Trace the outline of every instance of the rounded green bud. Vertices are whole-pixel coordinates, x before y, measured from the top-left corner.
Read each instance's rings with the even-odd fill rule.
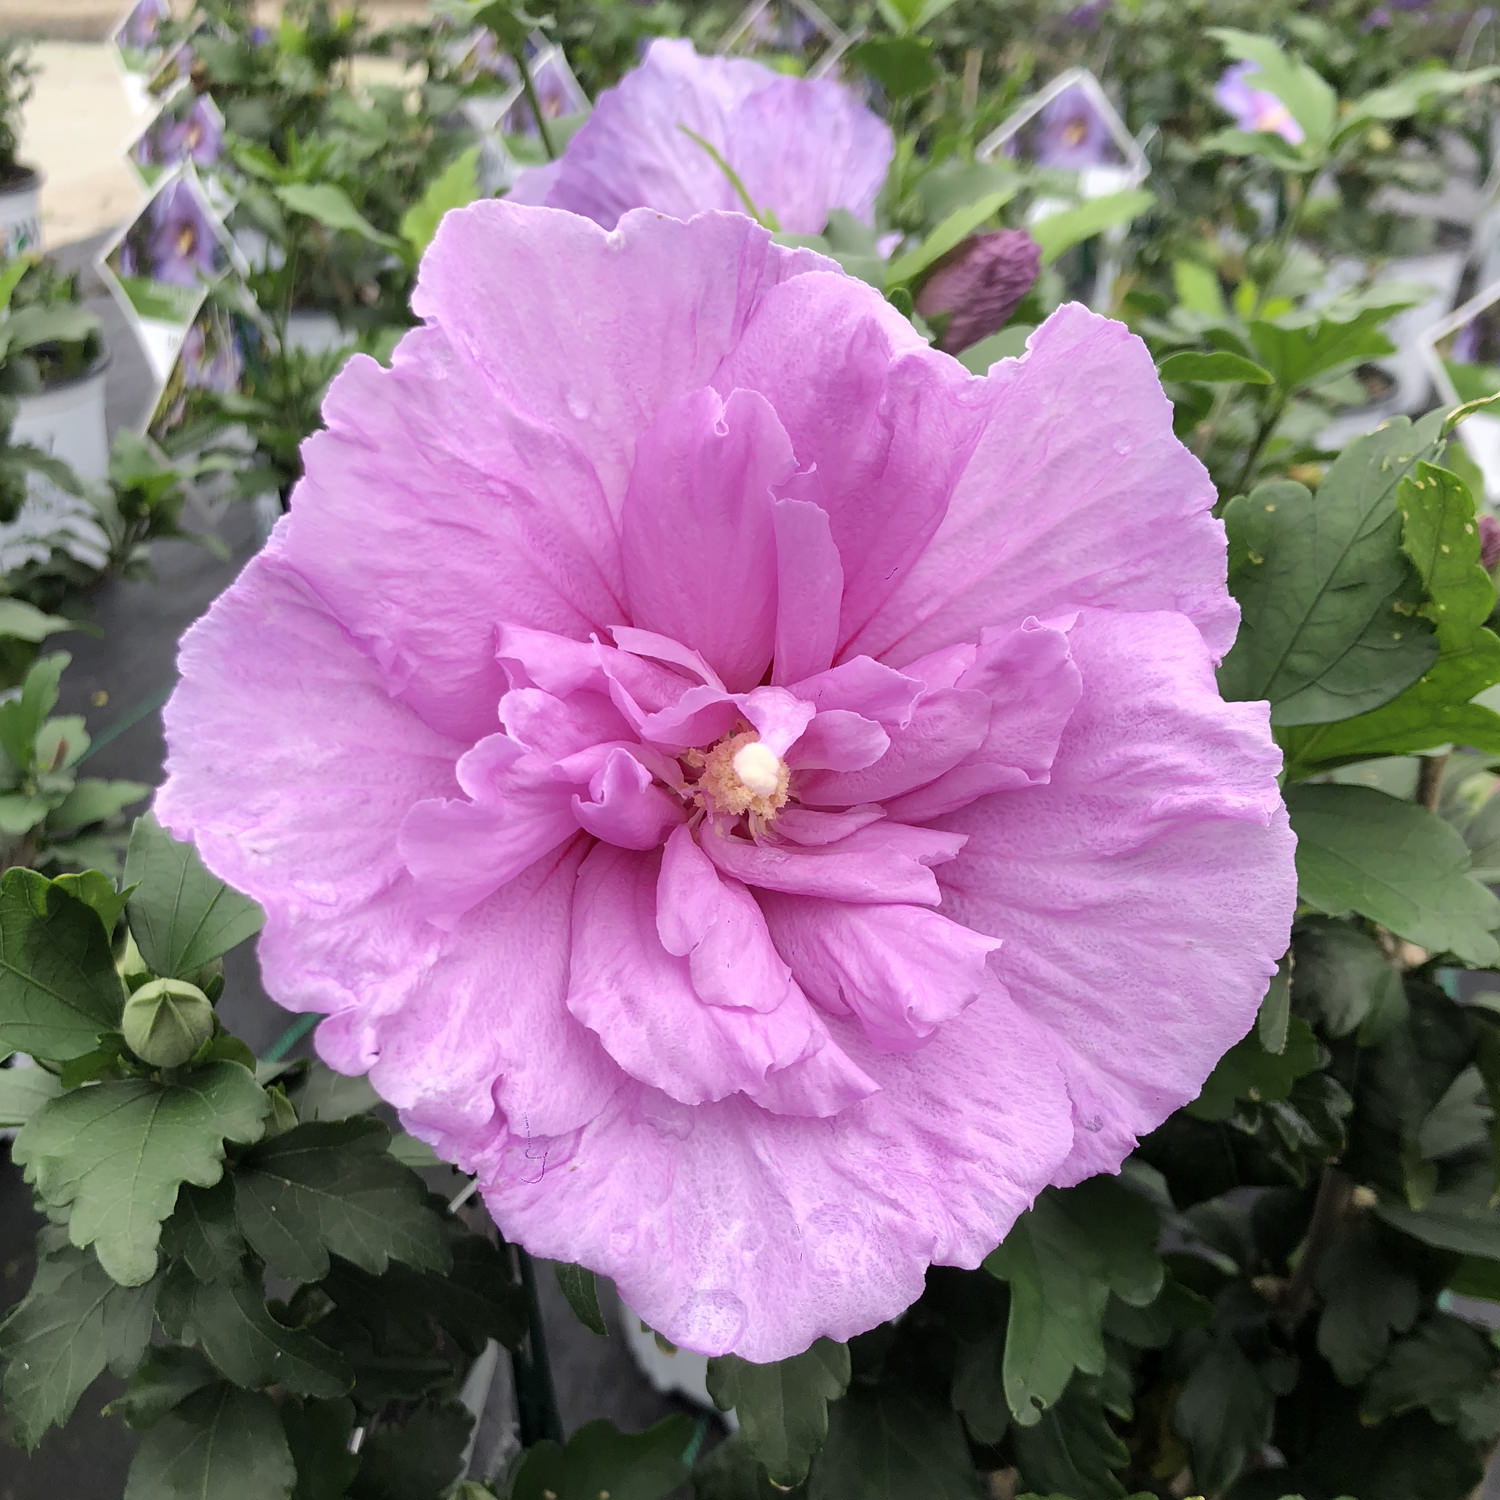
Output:
[[[186,1063],[214,1033],[215,1022],[213,1008],[203,991],[187,981],[175,979],[155,979],[138,988],[125,1005],[121,1030],[131,1051],[145,1063],[158,1067],[175,1067]]]

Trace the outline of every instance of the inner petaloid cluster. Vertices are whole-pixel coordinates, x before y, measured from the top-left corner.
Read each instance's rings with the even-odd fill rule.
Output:
[[[682,759],[689,772],[699,772],[692,788],[709,812],[734,817],[749,815],[752,831],[771,821],[789,799],[790,770],[771,748],[761,742],[757,731],[747,730],[723,739],[707,751],[691,750]]]

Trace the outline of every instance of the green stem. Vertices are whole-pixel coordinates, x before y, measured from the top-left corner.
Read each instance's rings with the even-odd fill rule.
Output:
[[[513,1245],[527,1306],[528,1328],[526,1340],[512,1354],[522,1446],[529,1447],[542,1440],[563,1441],[563,1433],[549,1362],[533,1264],[528,1254],[518,1246]]]
[[[1263,416],[1251,447],[1247,455],[1232,493],[1245,493],[1252,473],[1266,445],[1285,411],[1290,399],[1290,392],[1281,392],[1274,399]]]
[[[1294,1332],[1311,1309],[1315,1298],[1315,1284],[1318,1270],[1339,1233],[1353,1197],[1354,1182],[1346,1173],[1329,1162],[1323,1169],[1303,1251],[1278,1307],[1278,1321],[1288,1333]]]
[[[524,94],[536,122],[539,135],[549,160],[556,160],[559,154],[548,123],[541,107],[530,68],[525,58],[523,48],[518,47],[511,50],[511,55],[520,73]]]

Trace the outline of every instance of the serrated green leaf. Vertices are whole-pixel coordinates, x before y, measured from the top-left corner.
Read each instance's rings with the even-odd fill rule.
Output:
[[[1421,1291],[1416,1279],[1394,1263],[1385,1251],[1383,1236],[1373,1224],[1355,1223],[1328,1250],[1316,1273],[1316,1284],[1324,1303],[1317,1330],[1317,1347],[1342,1383],[1353,1386],[1362,1382],[1383,1359],[1393,1333],[1403,1333],[1410,1329],[1420,1309]]]
[[[125,998],[98,914],[65,889],[30,870],[16,868],[0,876],[0,1052],[19,1051],[51,1060],[65,1060],[94,1051],[100,1034],[117,1029]]]
[[[1287,790],[1286,801],[1298,842],[1296,857],[1300,900],[1315,910],[1335,917],[1354,911],[1434,953],[1450,953],[1477,967],[1486,967],[1500,957],[1494,930],[1500,923],[1500,900],[1469,875],[1470,856],[1462,837],[1451,826],[1426,809],[1367,787],[1344,785],[1300,785]]]
[[[135,1366],[147,1349],[151,1326],[155,1286],[121,1288],[106,1274],[93,1254],[67,1246],[40,1259],[30,1290],[0,1326],[0,1356],[7,1360],[3,1382],[3,1399],[12,1421],[15,1442],[33,1449],[50,1426],[64,1425],[85,1389],[107,1366],[122,1375]]]
[[[1109,1413],[1128,1418],[1131,1410],[1128,1379],[1122,1379],[1123,1372],[1112,1367],[1105,1379],[1076,1378],[1058,1404],[1049,1409],[1035,1426],[1015,1429],[1014,1442],[1021,1483],[1054,1489],[1074,1500],[1120,1500],[1126,1493],[1115,1472],[1128,1462],[1129,1452],[1109,1421]]]
[[[107,935],[112,935],[123,911],[129,892],[116,889],[115,882],[100,871],[89,869],[81,872],[61,875],[54,879],[54,884],[87,905],[98,914]]]
[[[177,842],[149,813],[137,819],[132,832],[125,865],[124,884],[137,886],[126,903],[130,928],[144,961],[156,976],[191,979],[193,972],[257,933],[265,920],[258,905],[212,876],[191,844]]]
[[[1161,362],[1157,372],[1161,380],[1195,383],[1233,383],[1263,385],[1272,383],[1274,377],[1266,369],[1243,356],[1227,351],[1204,352],[1180,351],[1170,355]]]
[[[579,1428],[564,1446],[545,1440],[528,1449],[511,1487],[510,1500],[597,1500],[600,1492],[607,1492],[612,1500],[663,1500],[689,1476],[684,1457],[694,1432],[692,1419],[679,1415],[669,1417],[644,1433],[626,1436],[606,1420],[592,1421]]]
[[[1390,121],[1409,117],[1434,100],[1473,88],[1500,76],[1500,68],[1488,67],[1465,72],[1457,72],[1438,67],[1414,69],[1391,83],[1371,91],[1354,101],[1351,111],[1341,123],[1337,139],[1343,139],[1373,120]]]
[[[359,1472],[350,1489],[351,1500],[442,1500],[462,1473],[465,1448],[474,1417],[458,1402],[426,1403],[398,1426],[381,1428],[361,1451]],[[600,1493],[617,1494],[602,1483],[591,1498],[597,1500]]]
[[[845,55],[849,62],[867,72],[893,100],[907,98],[930,89],[941,75],[932,57],[931,44],[925,39],[912,36],[874,36],[853,46]]]
[[[1389,702],[1433,664],[1439,650],[1434,628],[1414,613],[1423,601],[1420,579],[1399,546],[1401,522],[1395,499],[1401,481],[1437,443],[1438,423],[1429,418],[1415,427],[1397,422],[1353,443],[1331,466],[1315,497],[1302,485],[1275,480],[1231,502],[1224,515],[1230,538],[1230,587],[1244,612],[1240,634],[1219,670],[1220,689],[1231,700],[1270,699],[1273,725],[1321,724],[1351,717]]]
[[[449,1265],[440,1216],[430,1207],[422,1180],[387,1154],[390,1133],[380,1121],[365,1116],[347,1120],[306,1123],[262,1143],[243,1157],[234,1176],[236,1215],[245,1238],[275,1273],[308,1283],[328,1274],[330,1252],[375,1275],[385,1271],[392,1259],[425,1269],[444,1270]]]
[[[856,1386],[830,1409],[828,1438],[807,1482],[808,1500],[927,1500],[983,1500],[986,1491],[971,1460],[961,1421],[955,1413],[926,1391]]]
[[[1427,1198],[1419,1210],[1392,1198],[1382,1197],[1374,1210],[1383,1221],[1425,1244],[1485,1260],[1500,1260],[1500,1216],[1491,1200],[1491,1175],[1487,1167],[1472,1178],[1443,1189]]]
[[[195,1392],[218,1382],[218,1375],[205,1359],[194,1350],[172,1346],[152,1347],[131,1377],[124,1393],[105,1408],[107,1414],[118,1416],[131,1427],[140,1430],[148,1429]]]
[[[1137,188],[1099,196],[1074,207],[1063,209],[1029,226],[1029,231],[1041,250],[1041,264],[1049,265],[1074,246],[1111,228],[1127,223],[1149,209],[1155,203],[1155,195],[1146,189]]]
[[[0,746],[18,771],[25,771],[34,764],[36,737],[58,700],[61,674],[72,660],[68,653],[58,652],[38,659],[28,670],[19,694],[0,703]]]
[[[1239,1042],[1219,1061],[1196,1100],[1187,1107],[1187,1112],[1198,1119],[1217,1121],[1233,1117],[1240,1100],[1264,1104],[1288,1099],[1297,1080],[1319,1067],[1323,1054],[1307,1022],[1300,1017],[1290,1017],[1284,1049],[1278,1053],[1267,1051],[1254,1030]]]
[[[1382,328],[1392,318],[1388,308],[1367,308],[1346,317],[1305,314],[1274,321],[1259,318],[1248,325],[1251,342],[1259,359],[1279,387],[1288,392],[1298,391],[1338,369],[1393,353],[1395,347]]]
[[[1314,1018],[1327,1035],[1337,1039],[1358,1030],[1363,1044],[1378,1042],[1408,1011],[1400,974],[1376,941],[1360,929],[1345,922],[1316,917],[1303,920],[1295,931],[1293,949],[1295,961],[1291,990],[1302,1012]]]
[[[1415,566],[1430,599],[1422,611],[1436,625],[1440,646],[1446,650],[1466,644],[1496,607],[1496,587],[1482,566],[1477,520],[1472,496],[1462,480],[1450,471],[1424,461],[1401,483],[1396,501],[1402,516],[1402,547]]]
[[[1452,1422],[1458,1417],[1457,1402],[1461,1397],[1483,1389],[1489,1382],[1499,1357],[1487,1334],[1454,1317],[1437,1312],[1426,1319],[1410,1336],[1397,1340],[1384,1361],[1370,1377],[1360,1399],[1361,1416],[1372,1423],[1419,1408],[1429,1408],[1438,1419]]]
[[[1155,1247],[1159,1227],[1157,1213],[1146,1199],[1113,1179],[1097,1177],[1067,1191],[1047,1189],[984,1262],[985,1270],[1010,1284],[1011,1299],[1004,1357],[1004,1382],[1011,1413],[1021,1425],[1032,1425],[1059,1399],[1076,1369],[1095,1376],[1104,1372],[1106,1360],[1102,1323],[1111,1292],[1136,1305],[1151,1303],[1161,1288],[1164,1271]]]
[[[48,614],[22,599],[6,597],[0,599],[0,636],[36,644],[51,634],[74,628],[73,622],[59,616]]]
[[[351,233],[386,248],[400,250],[405,248],[400,240],[379,230],[362,215],[344,190],[333,183],[293,183],[278,184],[272,190],[283,206],[292,212],[312,219],[324,227],[333,231]]]
[[[296,1474],[275,1404],[265,1395],[221,1383],[190,1395],[178,1408],[156,1423],[144,1437],[130,1467],[124,1500],[291,1500]]]
[[[236,1384],[249,1389],[278,1384],[297,1394],[316,1397],[339,1397],[347,1393],[354,1380],[344,1357],[308,1332],[287,1327],[272,1317],[259,1288],[245,1281],[197,1283],[175,1271],[167,1279],[162,1298],[163,1322],[171,1322],[184,1338],[196,1340],[216,1368]]]
[[[823,1337],[802,1354],[770,1364],[753,1364],[731,1355],[710,1359],[707,1378],[709,1394],[722,1410],[734,1409],[739,1422],[741,1441],[755,1454],[774,1482],[787,1488],[801,1482],[828,1433],[828,1406],[846,1392],[851,1374],[848,1346]]]
[[[581,1266],[564,1262],[555,1262],[554,1269],[557,1282],[576,1317],[590,1331],[600,1336],[608,1336],[608,1329],[599,1306],[595,1277],[593,1272]]]
[[[184,1260],[196,1279],[204,1282],[237,1279],[241,1276],[241,1263],[249,1248],[239,1230],[234,1211],[234,1189],[232,1180],[227,1176],[211,1187],[202,1188],[184,1184],[179,1193],[172,1213],[162,1226],[161,1249],[168,1257]]]
[[[234,1063],[218,1063],[170,1084],[142,1079],[112,1080],[78,1090],[45,1104],[19,1133],[12,1151],[49,1211],[66,1209],[70,1241],[81,1248],[93,1245],[103,1267],[124,1285],[140,1285],[156,1274],[161,1223],[172,1210],[182,1183],[211,1187],[223,1174],[225,1140],[248,1143],[259,1138],[268,1106],[267,1096],[246,1070]]]
[[[1252,1361],[1233,1337],[1221,1329],[1194,1337],[1196,1352],[1173,1408],[1173,1427],[1191,1451],[1194,1480],[1206,1493],[1220,1493],[1231,1483],[1249,1456],[1258,1452],[1270,1438],[1276,1392],[1268,1381],[1265,1369]]]

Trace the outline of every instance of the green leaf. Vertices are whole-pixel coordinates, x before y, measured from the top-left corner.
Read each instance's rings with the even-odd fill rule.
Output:
[[[359,1472],[351,1487],[351,1500],[443,1500],[462,1473],[465,1449],[474,1418],[459,1402],[426,1403],[397,1427],[382,1427],[361,1450]],[[593,1493],[591,1500],[608,1491],[613,1497],[619,1493],[602,1484]]]
[[[1438,1420],[1456,1421],[1458,1399],[1488,1385],[1498,1357],[1490,1339],[1479,1329],[1446,1314],[1434,1313],[1413,1334],[1394,1343],[1384,1363],[1370,1377],[1361,1398],[1361,1416],[1372,1423],[1419,1408],[1430,1408]]]
[[[1477,1258],[1500,1260],[1500,1219],[1491,1200],[1491,1173],[1486,1169],[1482,1176],[1436,1193],[1429,1197],[1419,1210],[1394,1199],[1381,1198],[1375,1212],[1385,1222],[1425,1244]]]
[[[30,1291],[0,1326],[0,1355],[7,1361],[2,1394],[13,1425],[14,1440],[25,1448],[34,1448],[49,1426],[65,1424],[82,1393],[107,1366],[124,1375],[146,1351],[151,1328],[155,1287],[121,1288],[109,1277],[92,1253],[66,1247],[40,1260]]]
[[[892,286],[914,280],[942,257],[954,249],[990,219],[1014,196],[1016,188],[1012,186],[988,193],[959,207],[945,217],[919,245],[892,260],[887,269],[887,284]]]
[[[984,1500],[986,1491],[971,1460],[961,1421],[956,1414],[926,1391],[855,1386],[829,1410],[829,1435],[807,1485],[808,1500],[960,1500]]]
[[[733,1435],[700,1458],[692,1470],[693,1500],[780,1500],[780,1496],[788,1492],[774,1487],[758,1462],[737,1436]],[[798,1490],[800,1496],[806,1491]]]
[[[1180,351],[1170,355],[1160,363],[1158,372],[1162,381],[1213,383],[1233,383],[1263,385],[1272,383],[1272,374],[1253,361],[1229,351],[1204,352]]]
[[[325,1401],[284,1402],[281,1407],[281,1419],[297,1473],[294,1500],[325,1500],[329,1497],[344,1497],[359,1468],[361,1459],[348,1450],[356,1419],[354,1404],[347,1399]]]
[[[1033,1425],[1060,1398],[1075,1369],[1102,1375],[1106,1361],[1102,1324],[1111,1291],[1132,1305],[1143,1306],[1154,1300],[1162,1286],[1163,1266],[1155,1248],[1159,1225],[1156,1212],[1146,1199],[1114,1179],[1097,1177],[1064,1192],[1049,1188],[1015,1224],[1000,1246],[983,1262],[987,1271],[1010,1284],[1011,1298],[1003,1367],[1005,1389],[1012,1414],[1020,1425]]]
[[[1194,1482],[1206,1493],[1220,1493],[1235,1477],[1247,1458],[1260,1450],[1270,1438],[1276,1392],[1268,1382],[1266,1370],[1251,1361],[1237,1341],[1226,1332],[1219,1330],[1193,1338],[1198,1350],[1174,1405],[1173,1426],[1190,1448]]]
[[[143,1430],[152,1426],[193,1393],[219,1381],[216,1372],[196,1351],[173,1346],[151,1348],[131,1377],[126,1391],[105,1409],[107,1414],[118,1416],[134,1429]]]
[[[343,1357],[307,1331],[286,1327],[272,1317],[259,1288],[245,1281],[200,1283],[175,1271],[169,1275],[162,1297],[163,1323],[171,1323],[182,1335],[181,1342],[197,1341],[213,1364],[235,1384],[251,1389],[278,1384],[297,1394],[318,1397],[340,1397],[349,1391],[353,1377]]]
[[[1418,464],[1415,474],[1403,480],[1396,499],[1402,518],[1402,548],[1412,560],[1430,598],[1421,611],[1436,625],[1440,646],[1446,651],[1467,644],[1496,606],[1496,587],[1483,567],[1474,501],[1467,487],[1455,473],[1425,462]]]
[[[82,828],[112,818],[128,806],[149,796],[152,788],[145,784],[126,780],[114,781],[87,779],[79,782],[52,812],[49,819],[50,826],[55,829]]]
[[[1337,96],[1330,84],[1314,69],[1300,60],[1288,56],[1271,38],[1231,28],[1210,28],[1209,34],[1219,40],[1231,58],[1252,62],[1258,70],[1248,78],[1251,86],[1272,94],[1284,104],[1292,117],[1302,129],[1309,145],[1322,145],[1332,134],[1338,111]]]
[[[58,1078],[40,1067],[12,1067],[0,1068],[0,1128],[14,1128],[23,1126],[42,1105],[60,1094],[61,1086]]]
[[[1041,264],[1048,265],[1074,246],[1107,230],[1128,222],[1146,211],[1155,201],[1155,195],[1142,187],[1100,196],[1050,215],[1029,227],[1030,233],[1041,249]]]
[[[149,813],[135,820],[125,864],[125,884],[136,886],[127,903],[128,921],[142,957],[156,976],[192,979],[194,971],[258,933],[265,917],[256,903],[225,885],[207,870],[193,845],[177,842]]]
[[[584,1326],[599,1336],[608,1336],[608,1329],[599,1306],[594,1273],[583,1267],[565,1262],[555,1262],[554,1269],[558,1284],[575,1315]]]
[[[1399,547],[1401,522],[1395,499],[1402,479],[1433,446],[1438,424],[1430,418],[1415,427],[1396,422],[1354,443],[1331,465],[1315,499],[1303,485],[1276,480],[1232,501],[1224,514],[1230,542],[1230,587],[1243,609],[1240,635],[1219,670],[1220,689],[1230,700],[1270,699],[1273,725],[1327,723],[1380,707],[1417,679],[1435,660],[1439,647],[1431,625],[1414,614],[1423,600],[1419,578]]]
[[[480,146],[474,145],[460,153],[430,184],[420,200],[409,208],[401,220],[400,233],[417,257],[421,256],[429,246],[444,215],[451,210],[468,205],[481,196],[478,169]]]
[[[1177,302],[1186,310],[1222,322],[1227,311],[1219,274],[1216,269],[1197,261],[1184,259],[1172,262],[1172,279]]]
[[[1392,353],[1394,346],[1381,328],[1392,316],[1390,308],[1363,309],[1346,318],[1308,314],[1275,321],[1255,320],[1248,325],[1251,341],[1264,366],[1282,389],[1290,393],[1303,389],[1319,377],[1341,367]]]
[[[286,183],[274,187],[273,191],[284,207],[292,212],[312,219],[329,230],[354,234],[389,249],[404,250],[403,242],[378,230],[358,210],[343,189],[332,183]]]
[[[1271,979],[1257,1015],[1256,1034],[1259,1043],[1267,1052],[1281,1055],[1287,1050],[1290,1027],[1290,953],[1279,960],[1276,972]]]
[[[1109,1413],[1128,1419],[1131,1413],[1128,1378],[1113,1366],[1103,1379],[1075,1379],[1058,1404],[1049,1409],[1035,1426],[1016,1429],[1014,1436],[1016,1459],[1023,1485],[1053,1489],[1072,1500],[1116,1500],[1126,1494],[1114,1472],[1128,1463],[1129,1451],[1109,1423]]]
[[[0,746],[18,770],[25,770],[33,764],[36,736],[57,702],[62,672],[72,659],[68,654],[59,652],[39,658],[28,670],[19,695],[0,703]]]
[[[1323,1054],[1307,1022],[1300,1017],[1291,1017],[1284,1047],[1280,1054],[1267,1051],[1254,1030],[1229,1050],[1216,1066],[1196,1100],[1187,1107],[1187,1112],[1198,1119],[1217,1121],[1231,1119],[1242,1099],[1261,1104],[1289,1099],[1297,1079],[1319,1068]]]
[[[1421,1290],[1415,1278],[1394,1264],[1385,1250],[1385,1237],[1368,1221],[1354,1224],[1328,1250],[1316,1273],[1316,1284],[1324,1303],[1317,1330],[1317,1346],[1341,1382],[1350,1386],[1360,1384],[1383,1359],[1393,1333],[1402,1333],[1412,1327],[1421,1305]]]
[[[234,1211],[234,1188],[232,1178],[227,1176],[208,1189],[186,1184],[181,1188],[172,1214],[162,1226],[161,1249],[170,1258],[184,1260],[195,1278],[204,1282],[238,1279],[242,1274],[241,1263],[249,1248],[239,1230]]]
[[[1488,67],[1466,72],[1456,72],[1440,67],[1414,69],[1392,83],[1371,91],[1354,101],[1351,112],[1341,123],[1337,139],[1342,140],[1371,121],[1390,121],[1409,117],[1436,100],[1464,91],[1500,77],[1500,68]]]
[[[933,59],[931,43],[926,39],[913,36],[876,36],[859,43],[847,51],[848,60],[871,76],[892,100],[907,98],[930,89],[941,75]]]
[[[822,1337],[800,1355],[769,1364],[754,1364],[730,1355],[709,1360],[707,1380],[709,1393],[721,1410],[734,1409],[739,1422],[741,1442],[753,1452],[774,1482],[787,1488],[804,1480],[810,1463],[828,1435],[828,1405],[844,1395],[851,1375],[848,1346]]]
[[[1406,1014],[1407,1004],[1399,973],[1378,943],[1364,932],[1342,921],[1313,917],[1299,923],[1292,946],[1295,957],[1292,990],[1300,1008],[1313,1017],[1329,1037],[1339,1038],[1358,1030],[1362,1044],[1378,1042]]]
[[[171,1211],[183,1182],[211,1187],[224,1173],[224,1141],[251,1142],[260,1136],[269,1099],[246,1070],[234,1063],[217,1063],[170,1084],[141,1079],[113,1080],[80,1089],[44,1104],[17,1136],[12,1153],[50,1212],[66,1211],[70,1241],[80,1248],[93,1245],[103,1267],[124,1285],[140,1285],[156,1274],[161,1223]]]
[[[347,1120],[302,1124],[255,1147],[241,1159],[234,1177],[236,1213],[244,1237],[275,1273],[303,1282],[318,1281],[328,1273],[330,1252],[375,1275],[385,1271],[391,1260],[440,1271],[449,1265],[440,1217],[431,1210],[422,1180],[387,1154],[390,1133],[378,1119],[358,1117]]]
[[[111,878],[97,870],[87,870],[77,873],[64,874],[55,878],[53,884],[86,904],[98,914],[107,936],[112,936],[125,906],[129,891],[117,890],[115,883]]]
[[[1475,967],[1486,967],[1500,957],[1494,930],[1500,923],[1500,900],[1469,875],[1470,854],[1460,834],[1433,812],[1367,787],[1328,784],[1292,786],[1285,796],[1298,842],[1296,861],[1301,902],[1333,917],[1354,912],[1435,953],[1451,953]]]
[[[637,1436],[621,1434],[608,1420],[592,1421],[577,1429],[565,1446],[546,1440],[528,1449],[513,1481],[509,1500],[597,1500],[600,1492],[607,1492],[612,1500],[663,1500],[689,1476],[683,1457],[694,1435],[692,1419],[676,1414]]]
[[[117,1029],[125,998],[99,916],[66,889],[29,870],[15,868],[0,875],[0,1052],[20,1051],[51,1060],[64,1060],[93,1052],[101,1034]]]
[[[265,1395],[221,1383],[195,1393],[150,1429],[139,1447],[130,1468],[124,1500],[291,1500],[296,1474],[275,1404]]]
[[[0,599],[0,636],[36,644],[51,634],[75,628],[72,622],[60,616],[48,614],[21,599],[7,597]]]

